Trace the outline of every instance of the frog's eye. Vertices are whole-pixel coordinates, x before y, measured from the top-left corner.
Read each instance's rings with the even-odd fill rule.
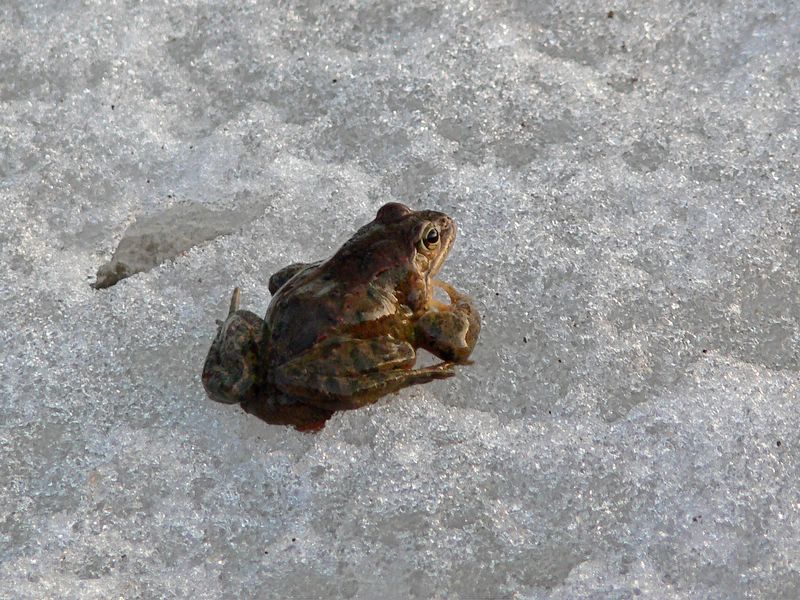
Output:
[[[428,225],[428,226],[423,233],[422,240],[425,247],[429,250],[433,249],[439,244],[440,238],[439,232],[437,228],[432,225]]]

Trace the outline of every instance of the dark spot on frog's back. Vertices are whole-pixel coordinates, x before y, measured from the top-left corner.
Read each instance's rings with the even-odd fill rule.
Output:
[[[296,355],[311,347],[319,340],[320,334],[331,330],[336,324],[336,318],[330,306],[325,303],[320,303],[312,313],[303,313],[304,304],[301,298],[292,295],[280,298],[271,326],[271,340],[278,343],[276,348],[291,349],[290,355]],[[297,314],[305,314],[306,318],[297,319]]]
[[[373,342],[367,349],[360,345],[353,345],[351,348],[351,353],[350,358],[357,372],[367,372],[371,370],[375,363],[375,357],[381,355],[382,349],[379,344]]]

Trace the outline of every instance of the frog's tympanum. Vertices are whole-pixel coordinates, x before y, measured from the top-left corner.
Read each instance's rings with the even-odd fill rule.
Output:
[[[434,279],[445,260],[457,234],[455,224],[447,215],[432,210],[414,211],[399,203],[388,203],[379,210],[375,219],[357,231],[331,258],[320,262],[291,264],[270,277],[269,289],[273,296],[264,319],[249,311],[239,309],[239,288],[234,289],[228,317],[221,323],[204,365],[202,381],[210,398],[225,403],[241,403],[245,410],[272,424],[290,424],[302,430],[319,429],[334,411],[361,407],[403,387],[454,376],[453,364],[466,364],[479,335],[480,318],[471,300],[446,283]],[[414,369],[417,348],[426,349],[443,361],[437,364]],[[440,302],[432,296],[437,286],[449,296],[450,303]]]

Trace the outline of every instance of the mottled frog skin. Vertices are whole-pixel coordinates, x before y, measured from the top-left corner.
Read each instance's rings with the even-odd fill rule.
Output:
[[[456,228],[450,216],[430,210],[414,211],[399,203],[388,203],[379,210],[375,219],[363,227],[328,260],[287,266],[270,277],[269,288],[273,296],[264,319],[251,312],[239,309],[240,289],[234,289],[228,318],[221,323],[205,362],[202,381],[210,398],[225,403],[241,403],[244,409],[273,424],[288,424],[302,430],[319,429],[334,411],[361,407],[404,387],[454,375],[453,364],[467,364],[480,332],[480,318],[471,300],[446,283],[434,280],[455,240]],[[437,365],[414,369],[417,348],[423,348],[443,360]],[[434,287],[440,287],[450,298],[449,305],[433,298]]]

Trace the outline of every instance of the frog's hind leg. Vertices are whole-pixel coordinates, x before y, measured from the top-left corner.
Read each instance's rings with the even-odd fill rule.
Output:
[[[397,391],[408,386],[454,376],[451,363],[443,363],[419,369],[412,369],[416,356],[414,349],[409,343],[388,337],[368,339],[333,339],[318,345],[275,369],[273,375],[275,384],[281,391],[306,403],[328,410],[340,410],[353,409],[372,403],[385,394]]]
[[[319,264],[319,261],[312,263],[294,263],[277,271],[270,277],[268,285],[269,291],[273,295],[287,282],[298,273],[309,267],[315,266]]]
[[[258,393],[258,382],[259,348],[264,321],[254,313],[239,309],[240,297],[240,288],[235,288],[233,292],[228,316],[224,322],[217,321],[218,331],[209,351],[203,368],[202,379],[205,390],[212,399],[225,403],[235,403],[248,400]]]

